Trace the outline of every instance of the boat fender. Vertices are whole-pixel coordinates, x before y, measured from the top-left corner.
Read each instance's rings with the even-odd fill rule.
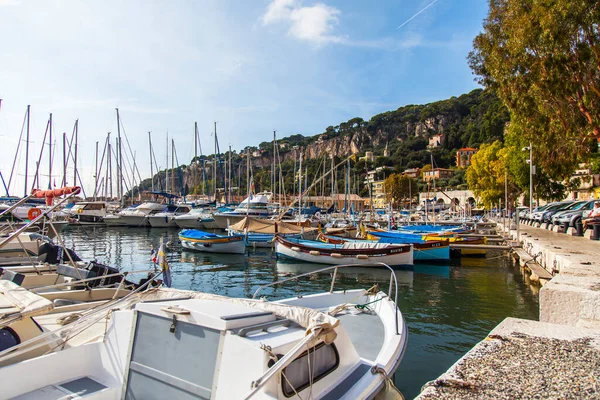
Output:
[[[300,251],[300,248],[293,246],[295,247],[291,247],[291,250],[296,252]]]
[[[312,250],[308,253],[311,255],[319,256],[321,254],[320,252],[315,250]]]
[[[339,253],[331,253],[331,257],[336,258],[343,258],[343,255]]]
[[[368,259],[369,257],[368,255],[360,254],[355,257],[358,259]]]

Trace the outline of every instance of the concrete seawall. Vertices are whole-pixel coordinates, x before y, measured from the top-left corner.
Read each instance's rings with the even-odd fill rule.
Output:
[[[517,231],[505,228],[505,234],[520,244],[521,264],[532,262],[545,270],[539,275],[546,275],[548,281],[539,291],[540,322],[507,318],[492,331],[487,337],[453,365],[448,371],[437,379],[425,385],[418,399],[477,398],[600,398],[600,241],[594,241],[586,237],[578,237],[520,224],[518,239]],[[498,231],[503,231],[503,224],[497,224]]]

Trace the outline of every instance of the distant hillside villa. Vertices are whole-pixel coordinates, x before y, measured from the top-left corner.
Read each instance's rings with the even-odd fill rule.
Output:
[[[435,169],[428,170],[423,172],[423,179],[426,183],[433,179],[447,179],[453,177],[454,173],[454,171],[450,169],[440,168],[433,168]]]
[[[474,148],[470,148],[469,147],[465,148],[462,148],[457,151],[456,156],[456,163],[457,167],[462,168],[467,168],[471,163],[471,159],[472,155],[476,154],[478,150],[478,149]]]

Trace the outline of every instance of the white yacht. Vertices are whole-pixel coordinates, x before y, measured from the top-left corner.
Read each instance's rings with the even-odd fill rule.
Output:
[[[176,398],[199,399],[361,399],[372,398],[383,389],[392,390],[391,377],[403,357],[407,341],[407,328],[394,300],[375,286],[369,289],[335,291],[335,278],[340,266],[333,266],[263,286],[255,292],[253,299],[241,299],[174,289],[157,289],[131,294],[57,329],[13,345],[0,353],[0,383],[3,398],[32,399],[86,398],[90,399],[159,399]],[[256,299],[264,288],[315,273],[332,274],[331,291],[271,302]],[[43,356],[30,356],[33,347],[49,345]],[[394,271],[390,267],[390,290],[399,290]]]
[[[91,201],[87,202],[79,202],[69,209],[70,218],[72,218],[73,223],[81,225],[93,225],[104,224],[104,218],[107,214],[108,206],[107,202],[103,201]]]
[[[166,209],[160,212],[154,214],[148,215],[148,219],[150,226],[163,228],[167,227],[176,227],[178,226],[175,221],[176,217],[188,214],[192,208],[190,205],[184,204],[169,204]]]
[[[269,208],[269,199],[267,195],[263,194],[256,194],[258,195],[248,197],[241,202],[237,208],[232,211],[227,211],[219,213],[214,213],[213,217],[219,228],[224,229],[228,228],[229,225],[237,223],[247,216],[257,218],[268,218],[274,214]]]
[[[148,202],[141,204],[134,209],[125,209],[119,213],[120,220],[127,226],[132,227],[149,227],[150,225],[148,218],[151,215],[162,212],[166,209],[167,205],[154,202]]]
[[[205,209],[201,208],[192,208],[189,213],[183,215],[175,216],[174,219],[175,222],[178,227],[184,229],[217,229],[219,228],[215,221],[211,212]]]

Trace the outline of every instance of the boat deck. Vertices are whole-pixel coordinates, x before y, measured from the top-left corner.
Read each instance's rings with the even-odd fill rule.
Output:
[[[378,315],[362,312],[356,314],[352,313],[341,314],[336,316],[340,321],[342,326],[344,327],[360,357],[373,362],[377,357],[383,345],[385,338],[384,327],[382,322]]]

